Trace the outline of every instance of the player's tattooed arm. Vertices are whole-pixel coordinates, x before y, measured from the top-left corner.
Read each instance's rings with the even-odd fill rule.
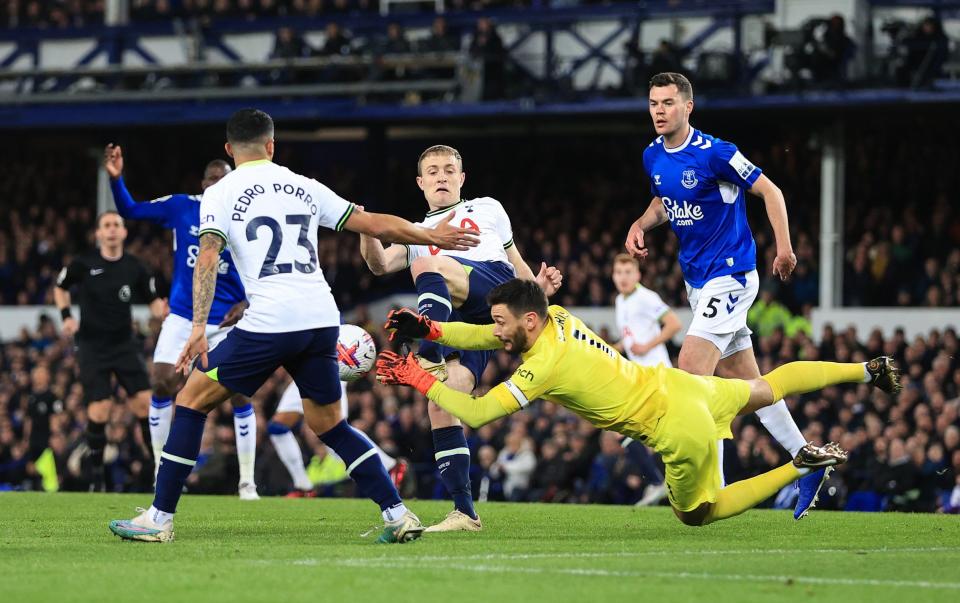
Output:
[[[214,296],[219,260],[219,256],[224,244],[223,238],[216,234],[209,232],[201,234],[199,242],[199,251],[194,271],[193,290],[193,327],[206,326]]]

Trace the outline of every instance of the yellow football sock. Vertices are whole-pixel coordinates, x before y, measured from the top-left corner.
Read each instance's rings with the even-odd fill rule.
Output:
[[[708,524],[718,520],[735,516],[755,506],[776,493],[782,488],[801,477],[801,472],[791,462],[752,478],[734,483],[720,490],[716,500],[703,523]]]
[[[812,361],[798,361],[789,363],[775,369],[762,377],[772,388],[774,401],[780,400],[789,395],[800,394],[821,389],[828,386],[843,383],[863,383],[865,378],[864,363],[839,363]]]

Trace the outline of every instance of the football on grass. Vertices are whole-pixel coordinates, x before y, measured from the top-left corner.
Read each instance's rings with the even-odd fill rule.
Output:
[[[372,369],[376,358],[376,347],[372,336],[359,326],[344,323],[340,328],[337,346],[337,351],[340,379],[349,382],[357,380]]]

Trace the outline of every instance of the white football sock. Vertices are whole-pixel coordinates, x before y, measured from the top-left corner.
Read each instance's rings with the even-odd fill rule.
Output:
[[[149,518],[155,524],[162,527],[169,521],[173,521],[174,513],[163,512],[151,505],[147,513]]]
[[[148,416],[149,422],[149,428],[154,456],[154,477],[156,478],[159,468],[162,451],[169,433],[175,408],[175,404],[171,404],[163,408],[156,408],[151,405]]]
[[[374,448],[376,449],[380,459],[385,468],[388,472],[393,469],[397,462],[396,459],[389,455],[384,451],[375,443],[373,443]]]
[[[387,522],[392,522],[401,519],[408,511],[404,504],[402,503],[382,511],[382,517]]]
[[[278,456],[283,463],[293,480],[294,487],[300,490],[310,490],[313,486],[307,475],[304,464],[302,452],[294,434],[289,431],[283,434],[271,434],[270,439],[276,451]]]
[[[246,416],[239,417],[234,413],[237,453],[239,465],[240,483],[254,484],[254,470],[256,454],[257,422],[255,412],[251,405],[249,414],[241,413]]]
[[[795,457],[802,447],[806,444],[806,440],[793,419],[785,402],[781,400],[770,406],[757,410],[756,413],[764,426],[774,439],[790,453],[791,457]]]

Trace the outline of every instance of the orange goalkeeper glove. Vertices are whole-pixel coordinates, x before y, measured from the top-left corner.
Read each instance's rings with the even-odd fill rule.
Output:
[[[379,356],[376,363],[376,378],[381,383],[395,385],[407,385],[413,387],[425,395],[437,379],[421,367],[412,353],[402,356],[390,351],[384,351]]]
[[[393,341],[396,339],[402,342],[417,339],[435,340],[442,335],[440,324],[407,308],[389,311],[384,327],[390,333],[389,340]]]

